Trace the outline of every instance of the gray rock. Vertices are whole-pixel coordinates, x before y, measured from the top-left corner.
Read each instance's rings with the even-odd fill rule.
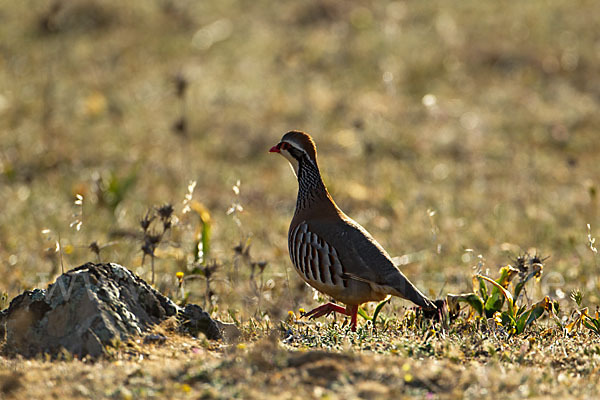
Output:
[[[167,318],[176,315],[181,324],[181,329],[195,335],[202,333],[209,339],[219,339],[223,338],[221,326],[197,305],[187,305],[184,310],[155,290],[143,280],[124,267],[113,263],[101,264],[87,263],[62,275],[45,290],[39,289],[25,292],[11,300],[9,308],[0,312],[0,335],[5,336],[5,352],[30,357],[45,353],[55,356],[65,349],[75,355],[96,357],[105,353],[105,346],[113,344],[118,340],[123,341],[134,335],[140,335]]]
[[[204,332],[207,337],[220,337],[220,331],[218,326],[202,308],[194,304],[187,304],[178,317],[181,323],[180,325],[180,329],[197,337],[199,332]]]

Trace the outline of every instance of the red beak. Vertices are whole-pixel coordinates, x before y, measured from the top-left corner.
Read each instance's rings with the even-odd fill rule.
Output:
[[[274,146],[268,151],[271,152],[280,153],[280,148],[281,144],[278,144]]]

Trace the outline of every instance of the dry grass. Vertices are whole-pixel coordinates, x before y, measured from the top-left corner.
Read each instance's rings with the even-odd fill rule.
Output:
[[[77,360],[47,362],[36,360],[2,360],[3,372],[0,376],[0,387],[5,396],[13,398],[138,398],[143,397],[166,398],[303,398],[393,398],[401,396],[423,398],[479,398],[487,396],[507,398],[543,398],[553,396],[588,398],[595,396],[597,384],[588,378],[598,373],[600,346],[589,344],[598,340],[583,334],[559,339],[533,334],[526,338],[499,340],[481,334],[438,337],[432,336],[426,341],[412,333],[403,332],[392,337],[368,336],[363,343],[354,335],[338,331],[341,337],[339,350],[335,351],[302,347],[298,348],[282,343],[278,334],[266,335],[258,341],[229,346],[209,343],[170,334],[165,345],[149,345],[139,341],[124,347],[109,359],[87,364]],[[383,343],[385,348],[376,349],[375,345]],[[295,335],[309,336],[297,331]]]
[[[172,202],[178,219],[156,251],[157,288],[177,299],[181,293],[175,273],[207,266],[195,259],[197,233],[210,226],[210,252],[202,257],[216,262],[208,290],[202,278],[184,282],[189,301],[204,303],[223,319],[237,321],[247,334],[240,344],[215,350],[208,344],[170,335],[169,343],[97,363],[0,360],[7,367],[1,389],[18,397],[172,396],[257,397],[264,393],[279,397],[388,397],[399,394],[440,397],[594,396],[598,385],[588,378],[598,371],[598,351],[586,332],[566,337],[544,319],[521,338],[496,337],[482,328],[431,333],[429,350],[421,353],[422,328],[401,326],[405,303],[396,299],[382,311],[392,324],[387,336],[351,335],[322,318],[319,332],[292,325],[293,342],[272,344],[268,332],[284,340],[279,324],[290,310],[316,305],[312,292],[299,282],[287,258],[286,231],[295,201],[296,184],[284,161],[266,152],[288,129],[303,129],[315,135],[325,180],[338,204],[365,227],[394,255],[407,255],[404,273],[429,294],[470,291],[473,268],[494,273],[513,256],[533,248],[550,257],[540,283],[527,288],[532,301],[546,294],[559,300],[567,318],[572,307],[567,295],[578,287],[584,292],[583,305],[595,309],[600,303],[600,264],[589,245],[587,223],[592,237],[600,236],[598,211],[600,71],[599,6],[593,2],[537,1],[515,4],[466,1],[456,4],[444,2],[239,2],[77,0],[48,2],[27,0],[6,4],[0,12],[0,249],[0,288],[10,299],[27,288],[44,286],[62,270],[98,257],[87,246],[96,241],[102,261],[120,262],[150,281],[150,260],[142,264],[140,220],[152,206]],[[288,348],[336,350],[299,366],[294,364],[301,355]],[[184,215],[181,205],[191,179],[197,182],[193,197],[202,206]],[[470,354],[476,335],[498,350]],[[332,383],[314,384],[323,370],[332,371]],[[299,384],[298,392],[279,385],[281,376]],[[256,359],[262,345],[273,360]],[[226,214],[234,203],[242,204],[244,211]],[[76,193],[83,195],[83,207],[74,204]],[[239,196],[230,190],[240,179]],[[404,364],[414,379],[406,382]],[[80,231],[68,225],[81,220]],[[337,334],[340,343],[327,342]]]

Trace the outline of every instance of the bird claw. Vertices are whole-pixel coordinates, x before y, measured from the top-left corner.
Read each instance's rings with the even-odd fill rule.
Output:
[[[302,315],[302,317],[306,317],[312,320],[313,319],[331,314],[332,312],[336,312],[341,313],[346,315],[346,309],[338,305],[331,303],[327,303],[316,308]]]
[[[331,314],[333,312],[331,311],[322,311],[320,312],[316,312],[311,315],[308,314],[308,313],[304,316],[312,320],[318,318],[322,316],[327,316]]]

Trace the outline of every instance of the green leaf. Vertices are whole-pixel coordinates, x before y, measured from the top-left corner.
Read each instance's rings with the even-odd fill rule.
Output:
[[[367,315],[366,311],[364,311],[360,306],[357,311],[358,315],[359,315],[365,319],[366,320],[372,320],[372,318]]]
[[[517,298],[519,297],[519,293],[520,294],[528,279],[524,279],[516,284],[514,292],[514,297]]]
[[[532,310],[529,310],[529,311],[522,313],[518,318],[516,322],[516,333],[519,334],[523,332],[527,324],[527,322]]]
[[[207,208],[203,204],[193,200],[190,204],[190,208],[196,213],[199,219],[199,225],[196,229],[195,254],[194,252],[195,261],[201,264],[206,264],[209,260],[211,248],[211,216]]]
[[[500,277],[496,280],[492,282],[489,278],[487,280],[494,284],[494,286],[489,297],[485,302],[485,311],[488,318],[493,316],[494,313],[500,311],[504,305],[505,297],[502,288],[506,292],[505,288],[517,273],[517,270],[510,266],[505,266],[500,269]]]
[[[583,321],[584,326],[596,333],[600,335],[600,319],[595,319],[590,317],[586,317]]]
[[[543,315],[544,311],[548,310],[552,307],[552,303],[547,296],[540,302],[534,304],[530,309],[522,313],[518,319],[516,325],[517,334],[522,333],[525,329],[529,325]]]
[[[388,303],[390,301],[391,297],[392,296],[387,296],[387,298],[382,301],[376,306],[372,319],[373,326],[374,328],[377,320],[377,317],[384,305]]]
[[[531,324],[532,322],[536,320],[544,314],[545,308],[540,306],[533,308],[529,314],[529,316],[526,321],[524,326],[523,327],[518,333],[519,333],[523,332],[525,328]]]
[[[202,221],[201,241],[202,249],[201,248],[202,254],[202,262],[206,262],[209,258],[210,254],[211,230],[211,225],[209,221]],[[198,251],[200,254],[200,249]]]
[[[105,179],[103,181],[102,199],[113,211],[123,201],[127,194],[133,187],[137,180],[137,166],[126,175],[127,176],[121,178],[113,171],[111,171],[109,176]]]
[[[516,328],[517,323],[514,318],[508,311],[505,311],[501,313],[501,317],[502,325],[510,331],[512,328]]]
[[[498,290],[498,294],[490,296],[486,302],[484,309],[488,318],[491,318],[495,312],[499,311],[503,304],[504,300],[501,300],[500,308],[496,309],[500,301],[499,298],[500,295],[504,297],[507,300],[509,307],[508,311],[513,319],[515,314],[514,301],[511,293],[506,290],[502,285],[490,278],[479,274],[476,274],[475,276],[488,282],[492,284],[494,288]]]
[[[502,267],[500,270],[500,276],[496,281],[497,283],[506,288],[510,282],[513,278],[518,272],[516,269],[509,265],[508,266]]]
[[[236,317],[236,315],[237,311],[235,310],[229,309],[227,310],[230,317],[234,322],[234,323],[236,326],[240,326],[240,322],[239,321]]]
[[[558,315],[560,310],[560,305],[558,301],[554,301],[553,303],[552,301],[552,308],[554,312],[554,313]]]
[[[493,291],[491,296],[487,300],[485,303],[484,308],[486,315],[488,318],[492,317],[494,313],[500,311],[504,304],[504,298],[499,291]]]
[[[484,303],[485,302],[486,302],[488,298],[487,288],[484,282],[481,278],[476,278],[478,279],[480,296]]]
[[[454,306],[461,302],[469,304],[474,310],[478,312],[480,316],[483,316],[483,312],[484,304],[481,298],[477,294],[473,293],[467,293],[463,294],[457,294],[459,295],[451,294],[447,295],[448,308],[456,308]],[[458,311],[457,306],[456,309]]]

